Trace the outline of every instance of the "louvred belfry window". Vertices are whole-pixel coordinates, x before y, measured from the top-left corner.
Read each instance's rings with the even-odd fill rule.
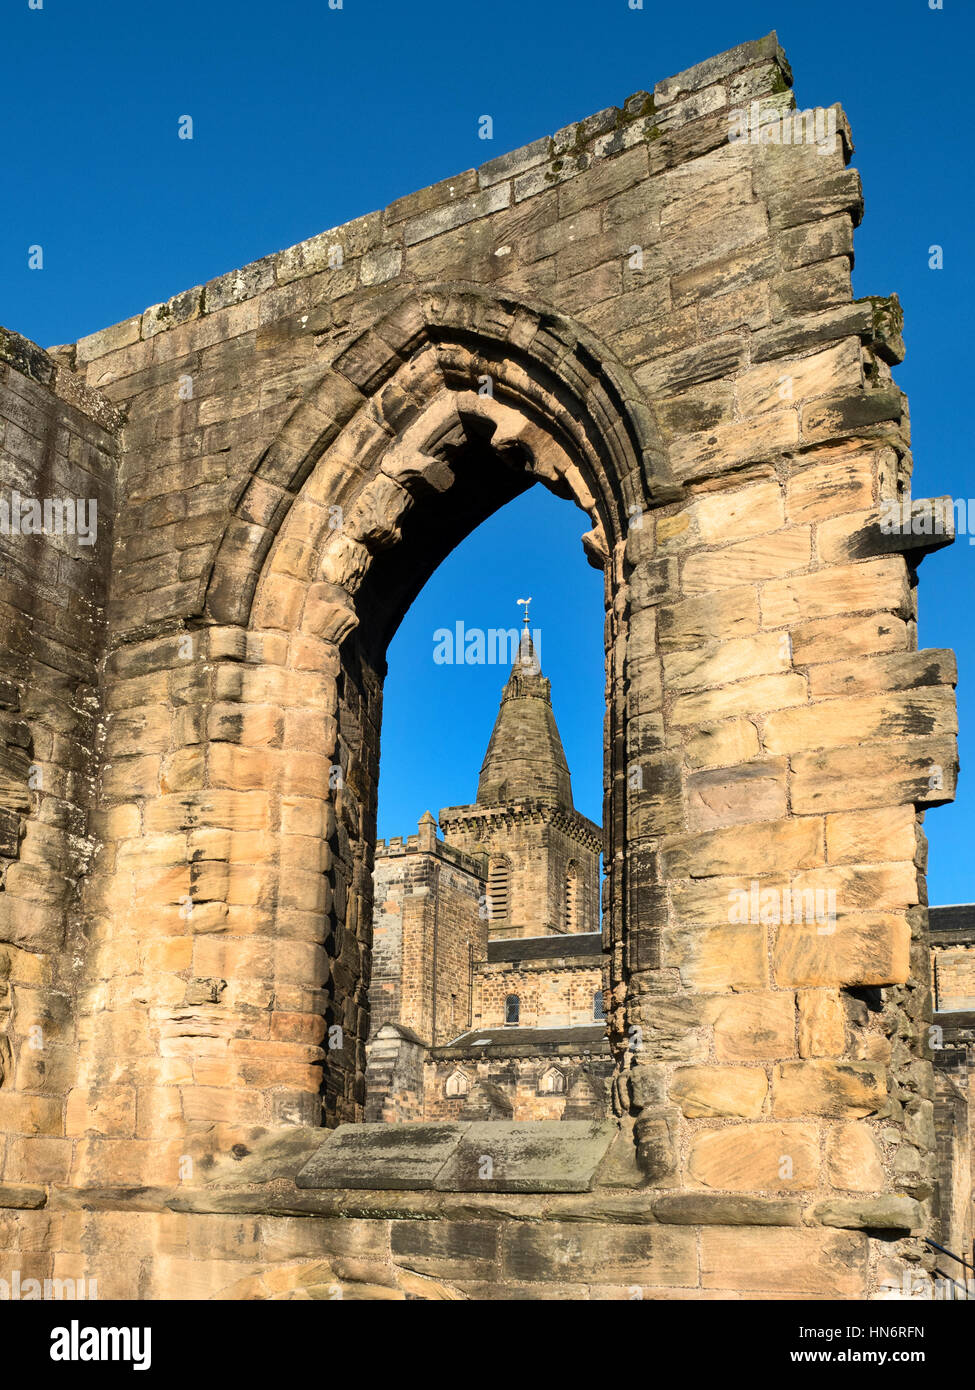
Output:
[[[579,879],[577,866],[574,862],[569,865],[566,875],[564,898],[564,918],[563,925],[565,933],[571,933],[579,930]]]
[[[490,861],[487,892],[489,908],[489,921],[507,921],[509,913],[509,868],[507,860],[501,858]]]

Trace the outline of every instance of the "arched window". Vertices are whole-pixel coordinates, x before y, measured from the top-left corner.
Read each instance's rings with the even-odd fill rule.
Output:
[[[579,874],[577,865],[574,861],[569,864],[566,874],[564,891],[563,922],[563,927],[566,934],[579,931]]]
[[[519,1023],[520,1009],[520,1001],[518,995],[507,995],[505,1001],[505,1025],[515,1025]]]
[[[470,1080],[462,1070],[457,1069],[448,1076],[445,1085],[445,1094],[449,1097],[461,1097],[467,1095],[470,1090]]]
[[[509,913],[509,862],[503,858],[495,858],[490,861],[487,887],[488,921],[506,921]]]
[[[604,1005],[603,990],[596,991],[593,997],[593,1017],[594,1021],[602,1021],[606,1018]]]
[[[564,1073],[555,1067],[551,1067],[539,1077],[537,1088],[538,1094],[564,1094],[566,1090],[566,1078]]]

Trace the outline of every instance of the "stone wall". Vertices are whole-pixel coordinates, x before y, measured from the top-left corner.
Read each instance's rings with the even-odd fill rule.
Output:
[[[433,826],[425,838],[422,832],[416,847],[399,853],[378,846],[374,873],[373,966],[370,1001],[375,1027],[388,1020],[399,1021],[432,1045],[447,1042],[471,1025],[473,962],[485,953],[488,921],[481,915],[485,881],[479,865],[437,842]]]
[[[731,141],[735,113],[754,102],[780,133],[793,108],[788,65],[773,36],[734,49],[563,131],[168,301],[75,345],[78,378],[126,413],[116,499],[102,694],[109,740],[97,770],[97,856],[81,882],[88,933],[73,1012],[83,1082],[66,1118],[73,1159],[10,1225],[13,1258],[67,1268],[112,1247],[111,1287],[120,1294],[267,1295],[316,1283],[315,1269],[405,1297],[402,1250],[413,1273],[433,1242],[460,1252],[446,1277],[462,1293],[498,1297],[515,1290],[615,1297],[631,1277],[661,1297],[867,1295],[923,1255],[915,1235],[937,1229],[922,810],[951,799],[957,767],[951,654],[916,651],[916,564],[937,541],[911,527],[909,417],[890,370],[903,353],[896,299],[852,300],[849,271],[863,202],[841,111],[832,144]],[[261,1152],[261,1133],[301,1137],[364,1113],[376,794],[386,645],[414,595],[452,547],[497,508],[538,480],[587,512],[585,553],[605,574],[606,709],[603,916],[621,1153],[615,1226],[602,1193],[561,1222],[557,1198],[486,1198],[486,1232],[470,1220],[471,1195],[392,1203],[388,1192],[334,1200],[296,1224],[254,1194],[207,1195],[209,1174]],[[349,1237],[352,1217],[375,1244],[373,1283],[323,1247]],[[795,902],[828,905],[796,920]]]
[[[432,1058],[425,1064],[423,1119],[454,1121],[471,1117],[485,1101],[494,1101],[494,1113],[483,1117],[500,1120],[506,1118],[519,1123],[582,1117],[582,1112],[575,1113],[580,1104],[585,1107],[585,1114],[605,1118],[610,1112],[612,1062],[605,1049],[597,1044],[594,1055],[577,1043],[532,1051],[531,1045],[518,1049],[518,1056],[467,1057],[462,1060],[449,1057]],[[447,1095],[446,1082],[459,1070],[470,1084],[470,1092],[461,1096]]]
[[[0,646],[3,670],[0,679],[0,1189],[2,1206],[32,1185],[68,1181],[73,1147],[65,1137],[65,1111],[77,1105],[77,1065],[82,1043],[75,1006],[80,969],[90,937],[78,907],[76,884],[91,868],[95,844],[91,815],[100,715],[99,668],[105,638],[104,613],[111,548],[120,415],[53,358],[16,335],[0,329]]]
[[[935,955],[935,973],[937,1007],[943,1010],[975,1011],[975,942],[967,945],[939,950]]]
[[[935,1072],[934,1122],[941,1205],[941,1243],[957,1255],[969,1260],[975,1233],[975,1057],[975,905],[935,907],[930,914],[930,939],[934,987],[934,1012],[931,1033]],[[965,1272],[956,1266],[947,1272],[951,1278]]]
[[[519,998],[519,1024],[529,1027],[561,1027],[585,1024],[594,1022],[594,1000],[597,993],[601,994],[603,984],[600,964],[571,962],[559,969],[531,968],[514,969],[501,965],[484,965],[479,969],[475,978],[473,1027],[494,1028],[505,1025],[505,1001],[510,994]]]

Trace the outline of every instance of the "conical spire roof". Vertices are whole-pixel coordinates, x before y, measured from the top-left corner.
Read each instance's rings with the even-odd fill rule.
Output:
[[[551,703],[550,681],[543,676],[531,636],[526,626],[522,633],[518,653],[505,686],[499,711],[480,773],[477,804],[486,806],[531,800],[573,809],[570,775]]]

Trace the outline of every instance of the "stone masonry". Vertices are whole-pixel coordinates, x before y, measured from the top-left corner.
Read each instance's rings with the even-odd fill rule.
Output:
[[[921,1238],[943,1229],[935,1137],[923,812],[952,798],[957,768],[953,655],[916,649],[917,563],[951,536],[913,526],[908,406],[891,373],[904,354],[897,297],[852,299],[853,232],[864,210],[847,121],[835,105],[797,120],[788,63],[773,34],[728,51],[561,131],[173,298],[74,344],[43,351],[9,333],[0,342],[4,499],[98,499],[98,540],[3,528],[0,966],[0,1275],[98,1277],[101,1297],[293,1297],[339,1285],[357,1296],[631,1298],[868,1298],[926,1258]],[[612,1069],[610,1120],[363,1125],[373,934],[372,880],[385,649],[402,616],[445,554],[497,508],[539,481],[586,512],[585,554],[604,573],[606,674],[603,938]]]

